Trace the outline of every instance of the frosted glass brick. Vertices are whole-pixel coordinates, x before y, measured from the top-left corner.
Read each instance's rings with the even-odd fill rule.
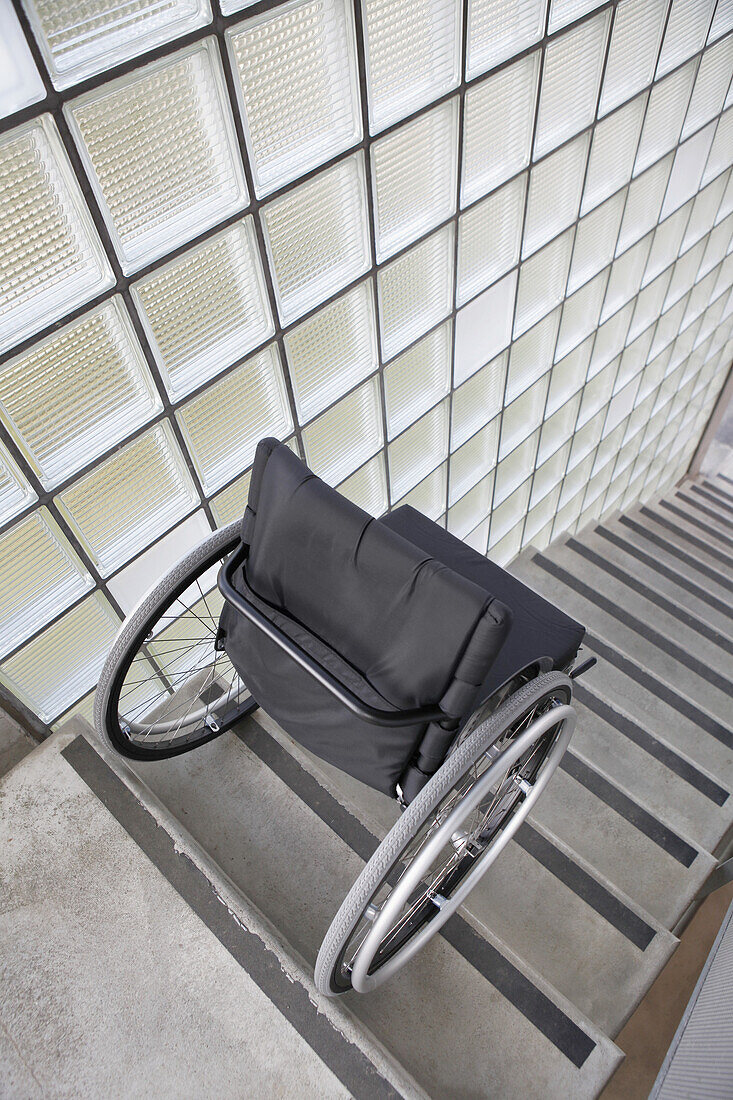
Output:
[[[604,408],[583,426],[574,430],[568,467],[568,474],[594,450],[600,441],[605,415]]]
[[[716,0],[673,0],[663,42],[657,71],[659,75],[665,74],[701,49],[705,43]]]
[[[264,196],[355,144],[362,136],[352,7],[343,0],[294,0],[249,19],[226,32],[237,78],[237,90],[257,196]]]
[[[503,0],[468,0],[468,19],[466,77],[470,80],[492,68],[501,62],[523,51],[541,38],[544,30],[546,0],[517,0],[509,5]]]
[[[150,588],[183,557],[211,533],[209,523],[203,511],[199,510],[153,545],[126,567],[115,575],[108,583],[109,590],[125,613],[129,614]],[[217,570],[212,569],[206,578],[213,589]],[[162,645],[158,642],[153,644],[152,650],[162,657]],[[189,640],[182,637],[175,648],[177,653],[181,652],[180,644]],[[175,665],[167,660],[164,666],[170,673]]]
[[[0,523],[4,523],[37,499],[36,495],[21,473],[12,457],[0,440]]]
[[[600,103],[599,114],[604,115],[614,107],[632,96],[649,84],[653,77],[668,5],[666,0],[622,0],[616,11]]]
[[[590,135],[586,134],[574,140],[533,167],[530,174],[529,191],[522,252],[525,257],[550,240],[576,220],[580,202]]]
[[[206,493],[215,491],[252,463],[257,442],[265,436],[286,437],[293,428],[277,349],[270,346],[213,384],[202,393],[185,404],[176,414]]]
[[[450,384],[450,366],[452,326],[449,320],[426,336],[406,352],[395,359],[384,368],[384,379],[388,437],[392,438],[449,392]]]
[[[724,189],[720,204],[717,220],[726,216],[733,211],[733,171],[730,170],[719,177],[723,182]]]
[[[448,510],[447,521],[448,530],[459,538],[464,538],[487,518],[490,510],[494,476],[493,472],[484,478]]]
[[[546,47],[535,146],[535,156],[541,156],[590,124],[595,115],[610,14],[605,12],[576,28],[563,33]]]
[[[399,499],[446,459],[448,452],[448,401],[443,401],[400,436],[389,444],[389,468],[392,500]]]
[[[577,419],[577,414],[581,399],[580,394],[577,394],[544,421],[542,425],[537,460],[538,464],[543,463],[561,447],[572,438]]]
[[[733,216],[730,216],[712,230],[708,238],[704,253],[697,275],[698,280],[705,276],[724,259],[730,249],[733,226]]]
[[[59,483],[130,434],[162,407],[131,325],[120,300],[116,298],[50,336],[0,368],[0,415],[46,488]]]
[[[715,132],[715,125],[714,121],[683,143],[677,148],[660,217],[664,218],[694,195],[698,190]]]
[[[610,263],[613,259],[625,203],[625,194],[619,193],[600,205],[591,213],[581,219],[577,227],[568,286],[570,292],[576,290]]]
[[[696,245],[676,261],[673,269],[664,304],[662,310],[667,310],[692,288],[705,250],[705,241],[703,240]]]
[[[635,178],[629,186],[626,206],[617,248],[618,255],[642,238],[657,223],[664,198],[673,158],[672,153]]]
[[[419,511],[430,519],[436,521],[445,512],[446,499],[447,463],[444,463],[425,478],[420,483],[397,502],[395,506],[409,505]]]
[[[707,233],[712,227],[715,222],[726,216],[727,211],[723,208],[723,200],[729,176],[724,173],[700,190],[694,200],[686,225],[683,229],[684,239],[681,246],[683,250],[689,247]],[[673,218],[687,210],[684,206]],[[719,216],[720,210],[724,212]]]
[[[207,40],[103,86],[72,101],[64,110],[125,273],[129,273],[188,240],[246,204],[248,198],[216,40]]]
[[[631,178],[647,97],[645,92],[598,123],[595,128],[592,143],[581,211],[585,213],[626,184]]]
[[[554,365],[550,379],[546,415],[552,414],[583,386],[586,377],[595,336],[590,336]]]
[[[4,3],[0,9],[0,119],[44,98],[46,93],[44,86],[34,62],[18,19],[10,3]]]
[[[637,174],[652,164],[676,145],[680,136],[695,76],[696,62],[691,62],[655,85],[650,92],[649,103],[633,173]]]
[[[491,546],[489,556],[492,561],[501,566],[506,566],[515,558],[521,548],[524,523],[523,519],[503,537],[496,540]],[[492,519],[492,524],[490,528],[490,532],[498,531],[500,526],[498,522],[495,526]]]
[[[539,433],[536,431],[533,435],[526,439],[499,463],[496,472],[496,487],[494,497],[494,507],[498,506],[521,484],[533,473]]]
[[[280,318],[283,324],[289,323],[351,282],[370,267],[363,154],[359,153],[350,157],[268,204],[261,211],[262,224]]]
[[[496,553],[497,544],[514,529],[516,533],[516,552],[521,544],[521,527],[528,508],[529,495],[531,486],[531,477],[500,505],[492,510],[490,536],[492,550],[491,555],[492,560],[497,560]]]
[[[525,331],[563,300],[565,292],[575,230],[570,229],[521,264],[517,294],[517,306],[514,327],[514,338]]]
[[[486,555],[486,550],[489,526],[489,517],[480,524],[471,532],[463,538],[464,543],[482,555]]]
[[[719,120],[701,183],[706,184],[731,165],[730,149],[733,144],[733,107],[729,107]]]
[[[590,454],[580,463],[567,473],[562,485],[559,504],[561,510],[568,502],[574,500],[580,493],[581,501],[585,492],[592,468],[594,455]]]
[[[371,515],[376,517],[380,516],[387,510],[388,502],[384,456],[381,451],[337,487],[339,492]]]
[[[170,425],[162,422],[122,449],[62,493],[57,502],[71,528],[104,577],[108,575],[165,532],[199,504],[199,498]]]
[[[532,486],[531,503],[532,508],[536,507],[539,502],[556,490],[559,494],[560,485],[564,476],[570,449],[570,440],[536,469]]]
[[[653,358],[669,345],[670,345],[676,336],[686,308],[686,299],[683,298],[659,317],[649,356]]]
[[[540,322],[517,339],[511,346],[506,394],[506,402],[511,401],[546,373],[552,365],[561,312],[558,308]]]
[[[58,615],[90,589],[94,583],[46,509],[42,508],[8,530],[0,539],[0,656],[4,656],[25,641],[47,622]]]
[[[504,409],[502,421],[499,458],[502,459],[533,433],[542,422],[549,379],[545,376]]]
[[[258,0],[220,0],[220,4],[219,4],[222,14],[226,15],[235,13],[250,7],[254,5]]]
[[[557,508],[560,490],[559,486],[553,490],[537,505],[528,512],[524,532],[522,546],[525,547],[531,545],[537,550],[541,550],[546,547],[550,540],[550,535],[552,524]]]
[[[550,9],[549,30],[551,34],[596,8],[600,6],[603,0],[551,0]]]
[[[375,370],[378,364],[373,295],[371,280],[367,280],[354,289],[323,308],[290,331],[284,340],[296,404],[301,421],[310,419]]]
[[[457,304],[462,305],[477,293],[484,289],[518,262],[527,176],[523,174],[499,189],[461,215],[459,220],[458,269]]]
[[[453,98],[372,145],[371,155],[377,259],[382,261],[450,216],[455,211],[457,159],[457,99]]]
[[[302,432],[306,461],[316,473],[331,484],[337,484],[375,454],[383,446],[384,440],[377,379],[373,378],[309,424]]]
[[[113,277],[57,131],[49,115],[11,131],[0,139],[0,171],[3,181],[0,198],[0,348],[6,348],[54,321],[113,284]]]
[[[0,681],[18,698],[45,722],[49,722],[68,708],[95,685],[119,624],[118,620],[100,594],[93,594],[0,666]]]
[[[363,0],[362,7],[365,31],[365,47],[370,131],[373,135],[456,87],[460,78],[460,51],[461,7],[450,0],[406,0],[397,4],[392,0]]]
[[[481,197],[526,167],[529,162],[540,61],[540,50],[532,53],[466,91],[464,113],[464,141],[461,186],[461,206],[466,205]]]
[[[253,219],[249,217],[212,237],[156,271],[133,286],[133,294],[147,335],[171,397],[178,400],[223,370],[272,335],[274,328],[255,238]]]
[[[504,352],[461,385],[454,391],[452,407],[452,427],[451,446],[456,449],[501,410],[503,403],[508,353]]]
[[[733,70],[733,40],[728,38],[706,51],[701,58],[683,130],[683,137],[687,137],[718,114],[722,109],[730,83]]]
[[[608,363],[622,352],[624,348],[633,310],[632,302],[598,327],[590,365],[587,378],[591,378]]]
[[[516,272],[512,272],[458,311],[456,319],[455,383],[459,384],[494,357],[510,343],[517,278]]]
[[[556,357],[563,357],[588,336],[598,324],[609,274],[605,270],[565,299],[557,345]]]
[[[451,455],[450,466],[450,503],[453,503],[464,494],[496,464],[498,453],[500,418],[498,416],[477,432]]]
[[[615,260],[610,271],[601,318],[603,322],[634,297],[639,291],[647,262],[651,241],[651,234],[648,235]]]
[[[713,42],[733,28],[733,0],[718,0],[708,36],[708,42]]]
[[[604,408],[611,397],[615,374],[618,366],[617,362],[611,362],[594,376],[586,385],[582,395],[576,430],[580,428],[594,415],[602,408]]]
[[[233,482],[213,498],[210,503],[212,511],[218,527],[222,527],[235,520],[242,518],[247,504],[251,475],[251,469]]]
[[[644,283],[647,284],[668,267],[679,255],[690,213],[690,208],[686,206],[678,210],[663,221],[659,223],[654,233],[644,276]]]
[[[451,310],[453,298],[454,227],[449,225],[425,240],[381,269],[378,275],[378,287],[380,318],[380,332],[383,357],[388,360],[445,317]]]

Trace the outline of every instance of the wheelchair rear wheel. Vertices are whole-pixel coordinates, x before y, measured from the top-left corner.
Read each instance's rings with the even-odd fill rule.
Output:
[[[133,759],[154,759],[171,757],[190,750],[218,736],[255,706],[224,651],[215,650],[214,643],[223,600],[215,583],[221,562],[239,545],[239,521],[214,532],[186,556],[151,589],[121,627],[102,670],[95,697],[95,724],[101,740],[120,754]]]
[[[331,996],[352,988],[365,993],[382,983],[412,957],[460,905],[521,824],[553,774],[573,732],[572,681],[562,673],[549,672],[530,681],[503,702],[487,719],[479,711],[466,727],[445,762],[401,816],[370,859],[341,906],[324,939],[315,967],[316,988]]]

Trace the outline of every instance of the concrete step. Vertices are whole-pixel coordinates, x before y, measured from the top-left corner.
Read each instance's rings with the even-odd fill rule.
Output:
[[[3,888],[0,892],[0,936],[3,952],[4,1009],[0,1093],[19,1097],[76,1096],[236,1097],[243,1095],[295,1097],[425,1097],[425,1093],[341,1004],[320,1000],[305,969],[293,954],[284,952],[266,923],[119,763],[105,761],[81,735],[55,734],[2,779]],[[603,1077],[614,1061],[614,1049],[605,1047]]]
[[[713,556],[728,569],[733,559],[733,542],[726,533],[716,529],[712,523],[706,522],[702,517],[676,498],[664,499],[654,504],[642,505],[638,510],[641,514],[653,516],[657,519],[666,520],[676,530],[681,529],[686,540],[693,539],[707,549],[708,553]]]
[[[707,490],[713,492],[722,499],[728,503],[733,504],[733,480],[724,478],[719,474],[715,475],[709,474],[699,475],[698,483]]]
[[[627,539],[632,539],[634,543],[661,555],[661,560],[684,571],[694,582],[728,606],[733,592],[733,582],[727,562],[711,554],[709,544],[663,517],[657,518],[648,510],[644,514],[641,509],[637,512],[619,516],[609,524]]]
[[[722,517],[733,518],[733,496],[704,480],[685,482],[681,488],[686,492],[718,512]]]
[[[714,530],[719,538],[727,544],[733,545],[733,517],[718,505],[702,498],[691,489],[685,487],[680,489],[669,499],[690,514],[692,522],[701,524]]]

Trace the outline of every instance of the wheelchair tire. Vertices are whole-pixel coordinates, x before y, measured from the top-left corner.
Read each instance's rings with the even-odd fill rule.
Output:
[[[104,744],[127,758],[144,760],[169,758],[199,747],[222,733],[255,707],[224,652],[215,651],[213,643],[222,599],[214,582],[220,563],[239,545],[239,521],[214,532],[183,557],[141,600],[121,626],[102,669],[95,696],[94,716],[97,733]]]
[[[563,673],[551,672],[536,677],[506,699],[489,718],[467,725],[467,735],[458,739],[445,762],[405,810],[365,866],[346,897],[325,936],[315,966],[315,984],[321,993],[332,997],[353,988],[367,993],[395,972],[440,928],[481,874],[485,872],[519,826],[557,766],[573,730],[576,716],[571,706],[572,681]],[[404,859],[414,841],[427,826],[420,850],[424,853],[432,835],[437,841],[437,830],[476,794],[491,769],[500,774],[503,763],[519,750],[522,737],[533,753],[542,746],[531,768],[527,766],[529,748],[520,755],[499,786],[513,776],[504,796],[518,794],[484,849],[470,850],[470,833],[465,835],[463,856],[453,834],[448,839],[455,852],[456,865],[451,878],[440,879],[440,892],[431,896],[429,890],[420,901],[422,919],[413,918],[414,929],[404,924],[390,954],[388,941],[404,919],[399,909],[397,922],[387,932],[357,985],[355,980],[358,955],[392,895],[417,857],[405,866]],[[545,730],[535,743],[530,732],[544,724]],[[404,902],[415,907],[417,890],[411,891]],[[529,795],[519,786],[517,777],[532,787]],[[560,721],[552,722],[554,708],[559,708]],[[485,758],[488,762],[482,774],[477,770]],[[468,863],[462,876],[457,873],[462,863]],[[377,896],[390,889],[380,902]]]

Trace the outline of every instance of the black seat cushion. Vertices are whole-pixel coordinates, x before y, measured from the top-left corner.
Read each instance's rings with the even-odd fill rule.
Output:
[[[501,647],[509,627],[510,613],[491,593],[369,515],[318,479],[286,446],[268,438],[258,446],[241,537],[250,546],[246,570],[235,575],[235,587],[254,598],[269,617],[352,688],[364,701],[388,710],[438,704],[457,717],[469,712],[477,691]],[[425,730],[424,724],[398,728],[382,728],[359,720],[261,632],[227,605],[221,619],[227,652],[257,702],[295,738],[322,757],[384,792],[393,793]]]

